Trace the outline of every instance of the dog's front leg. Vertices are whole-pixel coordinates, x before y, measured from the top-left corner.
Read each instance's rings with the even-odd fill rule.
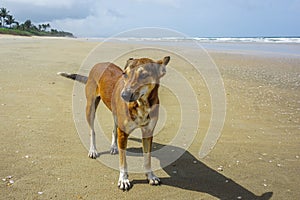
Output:
[[[118,183],[118,187],[123,190],[129,190],[131,187],[131,185],[128,178],[128,173],[126,157],[126,150],[127,146],[128,134],[127,134],[118,128],[117,127],[118,135],[118,139],[119,157],[119,165],[120,173]]]
[[[153,138],[152,133],[150,135],[147,131],[147,129],[142,129],[143,135],[142,141],[143,149],[144,163],[144,167],[146,174],[148,180],[150,185],[158,185],[161,183],[160,179],[156,176],[154,174],[151,168],[151,160],[152,142]]]

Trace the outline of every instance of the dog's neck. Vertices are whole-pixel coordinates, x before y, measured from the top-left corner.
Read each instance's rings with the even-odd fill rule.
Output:
[[[133,102],[130,102],[129,104],[130,110],[129,108],[129,113],[131,117],[131,120],[135,122],[137,126],[144,126],[148,124],[151,118],[150,119],[150,114],[152,110],[154,107],[152,106],[157,106],[158,102],[159,104],[158,96],[157,91],[158,93],[158,85],[157,85],[149,92],[137,100]]]
[[[129,103],[129,105],[131,109],[129,109],[129,113],[132,121],[135,122],[136,125],[140,126],[144,126],[148,124],[150,119],[149,116],[151,109],[148,99],[146,95],[144,95],[144,96],[133,102]]]
[[[149,104],[148,97],[147,98],[145,94],[144,96],[140,98],[136,101],[139,107],[140,106],[147,106],[148,108]]]
[[[137,102],[139,106],[147,106],[151,107],[153,104],[157,104],[158,103],[157,99],[158,101],[158,89],[159,85],[157,84],[153,89],[141,97],[135,102]]]

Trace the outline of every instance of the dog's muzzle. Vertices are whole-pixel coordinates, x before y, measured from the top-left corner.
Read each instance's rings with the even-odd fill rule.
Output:
[[[125,89],[121,92],[121,96],[125,101],[130,102],[132,102],[137,100],[139,96],[136,92],[134,92],[130,89]]]

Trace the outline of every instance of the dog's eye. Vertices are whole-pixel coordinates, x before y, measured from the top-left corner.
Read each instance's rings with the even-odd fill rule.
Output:
[[[128,78],[128,75],[124,72],[123,71],[123,76],[124,78]]]
[[[140,78],[144,79],[148,77],[150,75],[146,73],[144,73],[140,75]]]

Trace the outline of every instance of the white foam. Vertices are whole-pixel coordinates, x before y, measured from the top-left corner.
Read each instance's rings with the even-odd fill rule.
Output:
[[[164,37],[158,38],[160,37],[153,38],[143,37],[145,38],[128,37],[126,38],[113,38],[120,41],[136,41],[140,42],[147,41],[152,42],[150,41],[163,42],[177,42],[188,41],[209,42],[218,42],[233,43],[237,42],[246,43],[300,43],[300,37],[243,37],[245,38],[239,37],[212,37],[214,38],[208,37],[185,37],[187,38],[181,37],[183,38],[175,37]]]

